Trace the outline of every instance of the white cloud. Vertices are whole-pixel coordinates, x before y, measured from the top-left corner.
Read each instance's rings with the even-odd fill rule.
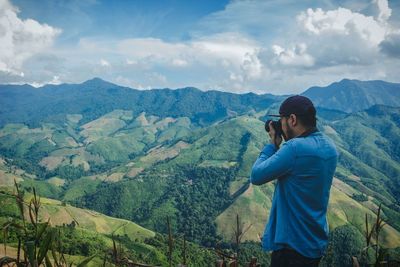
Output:
[[[399,76],[394,74],[396,59],[385,57],[384,54],[399,57],[398,34],[399,30],[394,25],[393,12],[397,13],[398,8],[392,10],[387,0],[352,1],[340,1],[342,8],[334,1],[232,1],[221,11],[206,17],[200,24],[199,29],[194,33],[207,38],[207,32],[219,32],[230,31],[245,32],[247,40],[254,44],[251,52],[260,63],[260,68],[256,68],[254,62],[252,66],[259,70],[254,79],[245,79],[243,63],[239,71],[231,69],[227,74],[233,88],[239,83],[242,89],[246,88],[260,92],[264,90],[279,92],[290,92],[303,90],[314,84],[325,84],[348,77],[363,79],[377,79],[384,78],[390,81],[400,81]],[[222,80],[218,83],[223,88],[230,88],[230,84]],[[231,61],[226,60],[224,66],[229,70]]]
[[[117,40],[106,40],[85,38],[79,42],[80,51],[75,51],[75,61],[101,54],[110,58],[113,57],[113,64],[102,58],[98,64],[106,68],[101,69],[93,67],[95,71],[94,75],[103,77],[114,74],[127,84],[127,80],[121,78],[127,76],[123,72],[130,73],[132,78],[136,75],[141,81],[134,80],[133,84],[139,85],[144,88],[145,81],[155,87],[169,86],[170,87],[194,85],[204,88],[206,84],[213,84],[224,83],[228,84],[230,73],[242,77],[241,87],[244,88],[247,81],[258,79],[262,73],[263,66],[258,57],[260,47],[258,43],[250,38],[237,33],[223,33],[199,38],[183,42],[168,42],[154,38],[141,38]],[[199,80],[204,81],[199,84]]]
[[[52,80],[39,83],[40,82],[35,82],[27,83],[34,87],[38,88],[43,86],[47,84],[57,85],[62,83],[59,76],[53,76]]]
[[[257,43],[237,33],[224,33],[200,38],[185,42],[178,42],[174,43],[166,42],[160,39],[152,38],[141,38],[120,40],[113,43],[102,42],[100,46],[97,40],[86,40],[81,43],[92,50],[101,46],[103,51],[113,51],[122,55],[129,57],[129,62],[146,62],[150,64],[158,64],[174,66],[186,66],[192,62],[204,64],[212,64],[216,62],[221,62],[225,59],[238,66],[246,61],[249,54],[254,53],[257,49]]]
[[[53,76],[53,79],[48,83],[51,84],[56,84],[54,85],[61,84],[62,83],[59,76]]]
[[[136,60],[126,59],[126,64],[129,65],[136,65],[138,62]]]
[[[110,67],[110,63],[106,60],[105,59],[101,59],[100,61],[100,65],[103,67]]]
[[[400,30],[390,23],[389,19],[393,13],[386,0],[372,1],[369,8],[375,11],[373,17],[343,7],[327,10],[320,8],[309,8],[297,14],[296,20],[287,34],[283,34],[274,41],[264,44],[259,57],[265,67],[263,75],[268,75],[266,79],[259,79],[258,85],[267,84],[271,87],[279,87],[297,91],[303,90],[312,85],[325,85],[344,78],[349,78],[366,80],[377,79],[399,82],[399,77],[395,70],[399,64],[398,59],[400,55]],[[385,54],[391,56],[385,58]]]
[[[258,52],[254,51],[253,53],[249,53],[245,55],[243,62],[241,65],[241,69],[247,79],[256,79],[260,77],[262,73],[263,66],[261,62],[258,57]]]
[[[18,17],[18,9],[11,4],[8,0],[0,0],[0,71],[12,75],[17,75],[23,77],[23,72],[21,68],[24,61],[36,54],[44,51],[53,44],[53,42],[57,35],[61,33],[61,30],[50,26],[46,24],[41,24],[35,20],[29,19],[23,20]]]
[[[187,61],[182,59],[177,58],[172,60],[172,65],[179,67],[184,67],[188,65],[188,62]]]
[[[280,64],[283,67],[297,67],[301,70],[306,71],[308,67],[313,67],[314,70],[330,66],[349,65],[357,66],[362,65],[382,64],[383,59],[381,51],[398,51],[394,48],[397,38],[392,34],[399,31],[387,22],[392,12],[387,1],[383,0],[373,1],[379,11],[375,17],[356,12],[349,9],[340,7],[336,9],[326,11],[320,8],[313,9],[309,8],[298,15],[296,19],[298,23],[292,28],[292,37],[286,37],[286,48],[279,44],[272,45],[270,49],[266,49],[269,53],[263,52],[268,55],[263,58],[267,60],[266,64],[275,66]],[[348,73],[343,73],[344,78]]]
[[[373,2],[377,4],[379,10],[378,21],[382,23],[384,23],[388,20],[391,15],[392,11],[389,7],[389,5],[388,0],[374,0]]]
[[[368,45],[377,46],[382,41],[383,41],[388,30],[385,23],[382,23],[374,18],[340,7],[336,10],[324,11],[318,7],[315,11],[312,9],[307,9],[307,11],[300,14],[297,18],[298,21],[305,31],[315,35],[336,34],[340,36],[353,38],[356,35],[365,40]]]
[[[390,81],[399,81],[398,71],[400,54],[400,31],[393,22],[399,9],[384,0],[374,0],[362,1],[343,0],[341,8],[333,1],[273,1],[255,0],[253,1],[231,1],[225,9],[203,18],[185,40],[169,41],[158,38],[129,38],[123,39],[107,36],[83,36],[78,44],[48,49],[37,53],[45,53],[55,55],[39,62],[39,57],[35,56],[13,68],[15,72],[26,77],[13,78],[30,82],[36,79],[40,84],[44,81],[51,81],[53,76],[60,76],[64,82],[80,82],[96,76],[120,84],[142,89],[154,88],[195,86],[204,89],[216,89],[237,92],[252,91],[262,93],[267,92],[280,94],[299,92],[313,85],[324,85],[343,78],[366,79],[376,79],[383,78]],[[14,61],[4,61],[0,51],[0,69],[9,68]],[[0,81],[5,76],[0,70]],[[36,24],[45,28],[46,24]],[[0,37],[2,32],[0,19]],[[31,71],[36,67],[41,70]],[[36,33],[41,31],[31,30]]]
[[[307,53],[307,45],[304,43],[300,43],[295,45],[288,49],[283,48],[278,45],[273,45],[272,48],[273,54],[276,56],[271,59],[271,63],[275,65],[275,64],[279,64],[287,66],[300,66],[309,67],[314,65],[314,60],[312,56]]]

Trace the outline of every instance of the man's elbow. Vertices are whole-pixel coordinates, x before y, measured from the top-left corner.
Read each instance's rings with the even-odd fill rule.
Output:
[[[250,183],[254,185],[261,185],[267,182],[264,176],[263,178],[258,171],[253,169],[250,177]]]

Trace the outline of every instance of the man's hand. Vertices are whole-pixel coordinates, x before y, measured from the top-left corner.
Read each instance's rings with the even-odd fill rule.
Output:
[[[271,141],[271,143],[275,145],[277,149],[279,148],[281,143],[282,143],[282,137],[280,136],[276,136],[276,132],[273,126],[272,121],[270,121],[269,126],[270,129],[269,134]]]

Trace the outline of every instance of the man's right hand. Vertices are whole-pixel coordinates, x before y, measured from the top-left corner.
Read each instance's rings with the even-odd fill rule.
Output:
[[[282,142],[282,137],[280,136],[276,136],[276,132],[273,126],[273,124],[271,120],[269,123],[269,130],[270,128],[269,134],[271,141],[271,143],[275,145],[278,150],[280,146],[280,145]]]

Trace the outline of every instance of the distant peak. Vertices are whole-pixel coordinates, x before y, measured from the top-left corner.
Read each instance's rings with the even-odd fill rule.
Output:
[[[369,84],[367,83],[371,84],[382,83],[389,84],[391,83],[381,80],[362,80],[354,79],[350,79],[344,78],[346,79],[343,79],[339,82],[337,83],[348,83],[365,84]]]
[[[352,79],[345,78],[343,79],[338,83],[345,83],[358,82],[362,82],[360,80]]]
[[[104,80],[98,77],[94,77],[94,78],[87,80],[87,82],[95,82],[99,81],[100,82],[104,82]]]
[[[95,78],[88,80],[82,83],[82,84],[89,85],[111,85],[115,86],[116,85],[112,83],[104,80],[100,78],[96,77]]]

